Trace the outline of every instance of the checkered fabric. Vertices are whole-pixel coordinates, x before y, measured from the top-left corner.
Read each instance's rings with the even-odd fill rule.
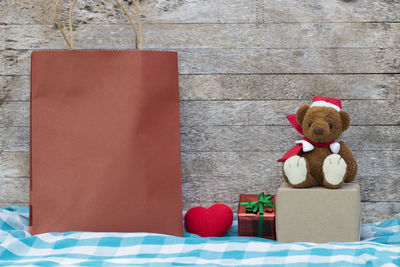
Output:
[[[31,236],[28,231],[28,208],[14,206],[0,209],[0,266],[52,266],[56,265],[83,266],[166,266],[174,265],[187,266],[199,265],[204,266],[265,266],[269,265],[306,266],[346,266],[350,265],[369,266],[400,266],[400,219],[386,221],[374,224],[362,225],[362,241],[354,243],[330,243],[324,244],[302,243],[281,243],[262,238],[237,236],[237,220],[224,237],[216,238],[203,238],[186,233],[184,237],[177,237],[158,234],[142,233],[104,233],[82,232],[49,233]]]

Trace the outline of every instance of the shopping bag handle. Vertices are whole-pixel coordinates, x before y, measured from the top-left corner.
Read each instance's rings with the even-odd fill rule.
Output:
[[[135,38],[135,49],[137,49],[142,50],[143,44],[142,23],[139,8],[136,2],[136,0],[132,0],[136,10],[137,19],[139,28],[139,47],[138,44],[138,40],[137,31],[134,23],[133,22],[132,18],[129,14],[126,9],[118,0],[114,0],[123,11],[126,16],[127,16],[130,23],[134,32]],[[74,50],[73,28],[72,27],[72,13],[76,0],[73,0],[70,7],[69,14],[69,25],[70,39],[69,41],[63,30],[60,23],[58,13],[59,4],[61,0],[57,0],[56,4],[55,5],[54,14],[57,26],[66,42],[69,48],[69,50]]]

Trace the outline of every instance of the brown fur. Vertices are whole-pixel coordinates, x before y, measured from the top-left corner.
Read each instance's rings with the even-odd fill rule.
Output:
[[[298,110],[296,114],[297,121],[302,127],[304,135],[313,142],[322,143],[333,141],[339,137],[343,131],[347,130],[350,125],[350,116],[344,111],[337,112],[335,109],[327,107],[313,107],[311,108],[307,105],[303,105]],[[313,150],[308,152],[300,152],[299,156],[304,157],[306,161],[307,169],[307,177],[305,181],[296,185],[291,185],[294,187],[301,188],[322,185],[328,188],[338,188],[342,186],[344,182],[348,183],[353,181],[357,172],[357,163],[350,149],[344,142],[340,141],[340,150],[338,154],[345,160],[347,167],[343,182],[337,185],[331,185],[325,181],[322,166],[325,158],[333,153],[328,148],[315,146]],[[316,127],[323,128],[323,134],[319,135],[315,134],[314,131]],[[290,184],[283,170],[283,165],[282,170],[284,180]]]

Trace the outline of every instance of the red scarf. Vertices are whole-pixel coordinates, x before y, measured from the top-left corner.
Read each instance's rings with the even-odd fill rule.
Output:
[[[299,154],[303,147],[303,143],[300,143],[290,149],[283,157],[276,161],[280,162],[284,161],[293,156]],[[304,134],[302,130],[301,125],[299,125],[296,119],[296,114],[291,114],[287,116],[286,117],[299,133],[304,136]],[[304,140],[310,143],[315,146],[322,147],[330,147],[331,144],[335,142],[336,141],[332,141],[324,143],[316,143],[312,141],[305,137],[301,140]]]

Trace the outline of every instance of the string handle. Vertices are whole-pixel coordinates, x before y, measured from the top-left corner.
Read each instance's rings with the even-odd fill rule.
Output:
[[[137,18],[139,29],[139,46],[138,44],[138,40],[137,31],[132,18],[129,14],[125,7],[117,0],[114,0],[123,11],[124,13],[127,17],[129,21],[134,32],[135,40],[134,38],[135,44],[135,49],[143,50],[143,42],[142,23],[140,15],[140,13],[138,5],[136,2],[136,0],[132,0],[133,3],[135,7]],[[55,5],[54,14],[57,26],[61,33],[69,48],[69,50],[74,50],[74,43],[72,23],[72,14],[74,6],[77,0],[73,0],[70,7],[69,14],[69,27],[70,39],[69,41],[61,26],[61,24],[59,20],[58,12],[59,6],[61,0],[57,0],[56,4]]]

